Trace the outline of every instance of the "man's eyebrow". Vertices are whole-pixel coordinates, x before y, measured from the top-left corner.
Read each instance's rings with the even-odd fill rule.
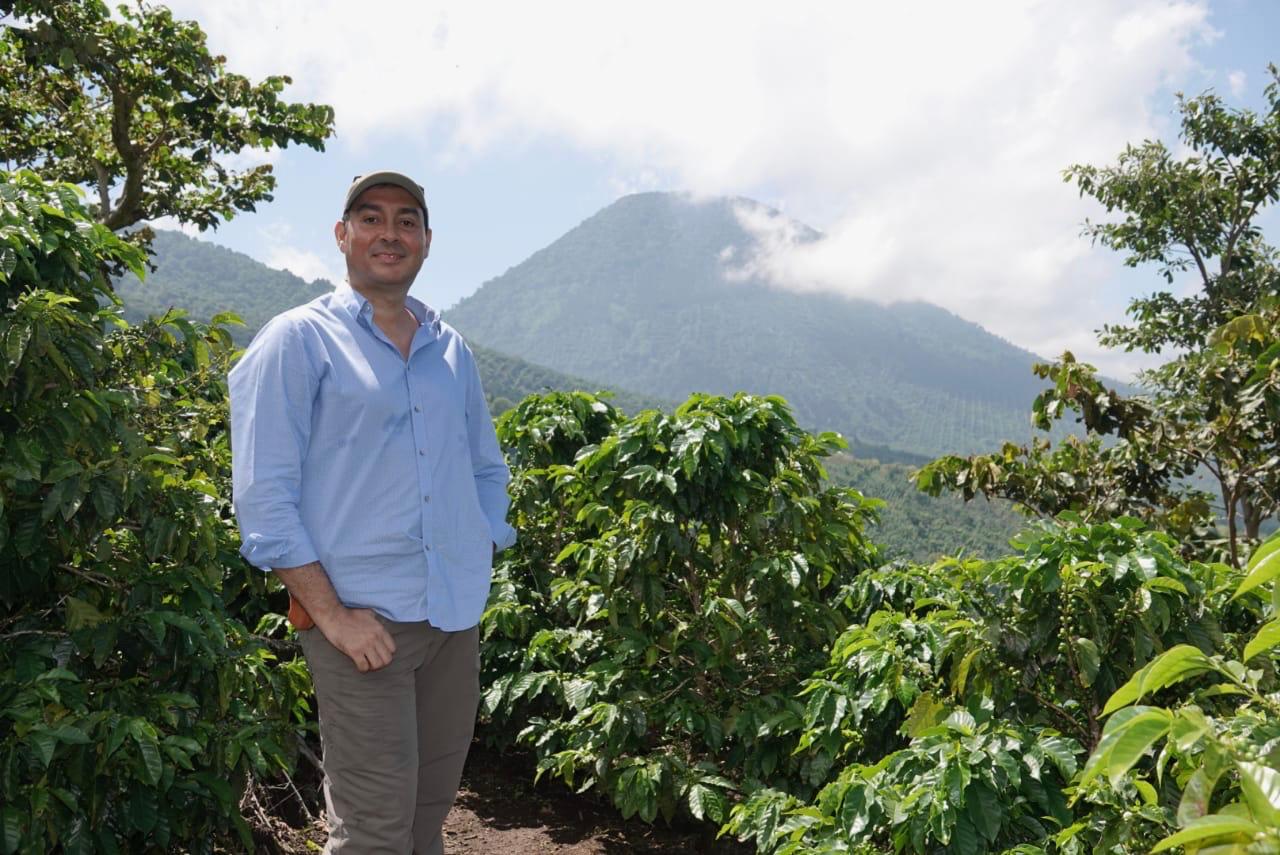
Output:
[[[383,207],[374,203],[368,202],[361,202],[353,207],[352,211],[372,210],[381,214]],[[405,206],[400,208],[396,211],[397,215],[410,214],[419,217],[423,214],[417,206]]]

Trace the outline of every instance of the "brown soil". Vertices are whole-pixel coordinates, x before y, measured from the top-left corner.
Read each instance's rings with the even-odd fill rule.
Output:
[[[755,849],[727,838],[716,839],[714,823],[647,824],[637,818],[625,822],[616,810],[591,798],[590,794],[575,795],[559,782],[543,781],[534,785],[534,767],[527,755],[502,755],[477,743],[472,746],[457,801],[444,826],[446,855],[544,855],[551,852],[566,855],[681,855],[686,852],[713,855],[750,855]],[[282,855],[313,855],[322,849],[326,836],[322,819],[323,799],[318,793],[318,778],[304,782],[301,791],[283,785],[250,794],[242,806],[251,820],[260,851]],[[311,806],[305,815],[297,808],[304,801]]]
[[[617,811],[592,801],[585,795],[575,795],[559,783],[543,781],[534,786],[532,770],[526,758],[501,756],[475,744],[470,755],[458,799],[445,824],[445,847],[448,855],[541,855],[546,852],[573,855],[673,855],[680,853],[715,853],[719,855],[746,855],[755,849],[725,838],[715,839],[715,825],[666,827],[660,819],[653,827],[639,820],[623,821]]]

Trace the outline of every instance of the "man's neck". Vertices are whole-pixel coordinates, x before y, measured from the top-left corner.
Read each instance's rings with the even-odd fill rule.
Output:
[[[390,290],[382,288],[357,286],[353,284],[351,288],[365,298],[370,304],[375,318],[389,318],[402,315],[406,307],[407,288],[402,290],[398,289]]]

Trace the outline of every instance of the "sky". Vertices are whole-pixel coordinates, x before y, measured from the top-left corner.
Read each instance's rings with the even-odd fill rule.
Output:
[[[1110,164],[1126,144],[1157,137],[1177,147],[1176,94],[1214,90],[1235,107],[1260,107],[1268,62],[1280,62],[1280,3],[1273,0],[1091,0],[1027,2],[682,2],[334,2],[330,0],[170,0],[176,16],[198,20],[230,70],[252,77],[289,74],[288,100],[328,103],[336,110],[336,132],[321,154],[302,147],[241,155],[242,163],[272,162],[278,182],[274,200],[201,236],[302,276],[340,280],[344,269],[332,233],[346,187],[357,173],[387,168],[409,173],[426,187],[434,234],[430,257],[412,291],[443,310],[627,193],[655,190],[755,199],[827,235],[816,246],[795,243],[786,219],[742,215],[759,239],[758,253],[732,262],[784,289],[829,291],[883,302],[915,298],[937,304],[1047,358],[1068,349],[1120,379],[1146,364],[1141,357],[1098,348],[1093,331],[1121,319],[1130,298],[1164,286],[1154,269],[1126,270],[1119,256],[1081,237],[1082,222],[1106,215],[1061,178],[1071,163]],[[1264,223],[1273,243],[1280,242],[1280,219],[1273,210]]]

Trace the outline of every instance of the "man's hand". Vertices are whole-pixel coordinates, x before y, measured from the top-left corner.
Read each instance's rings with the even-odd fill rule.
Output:
[[[331,644],[350,658],[360,672],[378,670],[390,664],[396,648],[391,636],[372,610],[340,607],[325,615],[323,622],[317,617],[317,627]]]
[[[349,609],[339,601],[326,572],[318,561],[291,568],[275,568],[274,572],[288,590],[292,598],[297,599],[314,621],[317,629],[336,648],[349,657],[360,672],[377,670],[389,664],[395,651],[395,644],[389,633],[371,609]]]

